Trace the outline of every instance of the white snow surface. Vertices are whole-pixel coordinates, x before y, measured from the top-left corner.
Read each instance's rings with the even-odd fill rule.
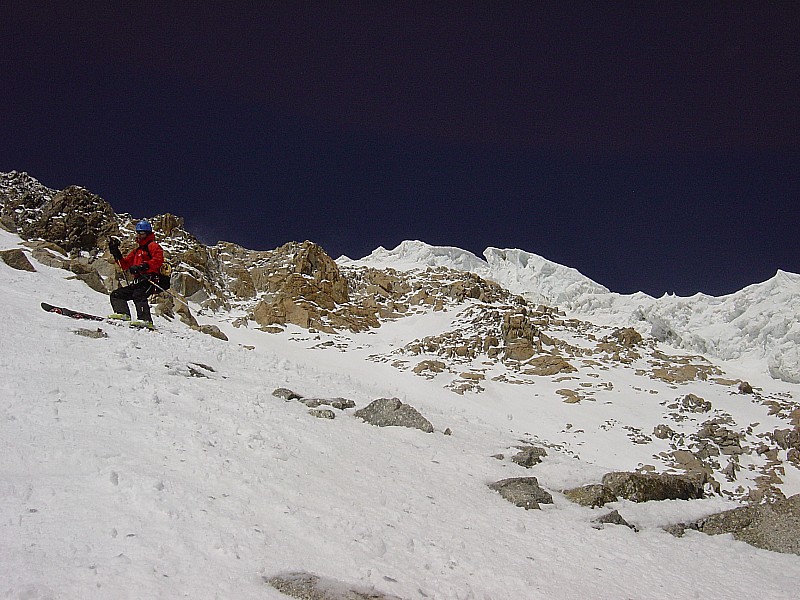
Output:
[[[715,297],[699,293],[689,298],[667,295],[657,299],[641,292],[627,295],[612,292],[577,271],[523,250],[488,248],[484,251],[485,260],[459,248],[431,246],[421,241],[405,241],[392,250],[379,248],[368,256],[355,261],[343,256],[337,261],[342,265],[381,268],[390,267],[405,271],[430,267],[446,267],[473,272],[484,278],[498,282],[511,291],[535,302],[561,307],[574,316],[595,322],[630,326],[681,348],[725,360],[741,360],[771,374],[774,378],[800,384],[800,275],[779,270],[771,280],[751,285],[733,294]]]
[[[660,530],[661,525],[695,519],[736,505],[719,497],[689,502],[613,503],[640,531],[618,526],[593,527],[591,522],[609,509],[587,509],[568,502],[557,490],[596,481],[608,469],[634,468],[654,450],[636,451],[610,433],[580,456],[551,450],[546,461],[530,470],[491,457],[532,436],[581,447],[585,440],[564,424],[584,418],[587,431],[615,411],[632,419],[659,419],[661,409],[627,401],[624,394],[613,391],[615,404],[598,402],[588,408],[546,401],[547,383],[534,394],[523,386],[488,386],[485,394],[460,396],[431,381],[366,358],[413,336],[442,330],[453,316],[445,312],[410,317],[360,335],[324,336],[293,328],[277,336],[234,326],[209,314],[200,321],[219,325],[231,339],[227,343],[157,317],[157,333],[69,319],[41,311],[41,301],[106,315],[109,299],[60,271],[33,261],[37,272],[17,271],[0,262],[0,368],[0,597],[17,599],[224,598],[287,598],[264,581],[286,571],[306,571],[345,585],[370,588],[405,599],[650,599],[759,597],[796,598],[800,557],[759,550],[729,537],[689,533],[680,540]],[[311,417],[306,406],[274,397],[271,391],[286,386],[308,397],[347,397],[362,407],[375,398],[397,396],[432,420],[437,432],[369,426],[343,410],[333,421]],[[554,494],[555,504],[528,511],[515,507],[486,486],[504,477],[533,475]],[[753,374],[753,385],[768,384],[796,394],[798,388]],[[730,413],[745,420],[750,406],[732,396]],[[0,249],[19,247],[18,237],[0,231]],[[75,330],[99,328],[108,336],[96,339],[75,335]],[[319,347],[327,339],[349,344],[347,351]],[[786,494],[800,492],[800,481],[788,474]],[[627,373],[608,371],[621,390]],[[469,253],[453,252],[458,261],[471,262]],[[774,282],[777,295],[785,294],[784,282]]]

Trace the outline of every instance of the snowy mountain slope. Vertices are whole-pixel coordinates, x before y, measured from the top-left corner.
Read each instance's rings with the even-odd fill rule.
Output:
[[[584,294],[598,294],[609,293],[608,289],[594,282],[574,269],[562,266],[531,253],[515,249],[488,248],[484,253],[486,261],[469,252],[457,248],[432,246],[419,241],[405,241],[392,250],[379,248],[360,260],[352,260],[346,257],[339,258],[339,264],[350,266],[367,266],[375,268],[393,268],[397,270],[408,270],[440,266],[463,271],[468,271],[501,284],[515,294],[523,295],[531,301],[562,305]]]
[[[680,348],[725,360],[743,360],[756,365],[776,378],[795,383],[800,381],[800,275],[779,271],[771,280],[749,286],[736,293],[718,298],[700,294],[687,298],[666,295],[657,299],[642,293],[627,295],[613,293],[578,272],[522,250],[489,248],[485,252],[485,261],[468,252],[456,248],[431,246],[417,241],[406,241],[391,251],[380,248],[365,258],[355,261],[344,257],[338,260],[342,266],[368,266],[401,270],[421,269],[427,266],[440,266],[469,271],[497,282],[532,301],[562,307],[577,317],[600,323],[631,326]]]
[[[396,364],[410,358],[396,351],[413,339],[457,328],[469,303],[455,310],[421,313],[361,334],[322,334],[290,327],[277,336],[233,325],[222,315],[198,310],[201,322],[216,323],[231,339],[227,343],[157,317],[155,333],[100,324],[107,337],[87,338],[74,331],[98,326],[45,313],[37,305],[43,300],[104,314],[109,299],[62,271],[34,262],[36,273],[17,271],[0,262],[0,327],[2,331],[0,400],[0,590],[7,598],[286,598],[263,581],[279,572],[304,571],[404,598],[671,598],[751,596],[792,599],[800,571],[799,557],[762,551],[727,537],[690,533],[679,540],[662,531],[659,526],[694,519],[736,505],[720,495],[705,500],[610,504],[642,530],[591,523],[607,509],[580,508],[558,493],[561,488],[595,482],[610,469],[634,469],[668,447],[663,440],[633,444],[631,427],[648,432],[670,409],[661,404],[693,391],[711,400],[737,423],[762,431],[785,424],[750,397],[731,393],[730,386],[701,381],[675,386],[638,376],[634,367],[613,363],[581,366],[575,380],[541,376],[528,385],[485,377],[483,394],[456,395],[444,386],[454,374],[447,371],[428,379]],[[333,421],[313,418],[304,405],[272,396],[275,387],[288,387],[310,397],[347,397],[361,407],[375,398],[397,396],[421,410],[438,431],[372,427],[341,410]],[[507,502],[485,485],[504,477],[533,475],[554,495],[555,504],[527,512]],[[548,445],[547,460],[529,470],[492,456],[533,438]],[[796,398],[797,386],[774,381],[756,371],[728,372],[728,377],[744,377],[776,398]],[[576,404],[561,402],[555,390],[577,383],[596,383],[593,397]],[[800,492],[797,469],[786,462],[785,494]],[[20,246],[18,237],[0,231],[0,250]],[[551,332],[583,345],[588,339],[566,329]],[[705,416],[683,413],[675,427]],[[743,470],[759,457],[743,457]]]

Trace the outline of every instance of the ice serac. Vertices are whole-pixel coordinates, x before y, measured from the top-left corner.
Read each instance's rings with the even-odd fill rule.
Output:
[[[772,278],[762,283],[754,284],[730,295],[715,297],[699,294],[686,298],[666,295],[650,305],[640,308],[640,318],[652,324],[654,337],[693,351],[707,354],[726,360],[746,359],[767,360],[772,377],[791,382],[800,382],[800,325],[797,318],[800,313],[800,275],[779,271]]]
[[[580,298],[585,295],[608,294],[608,289],[585,276],[575,269],[561,265],[534,254],[518,249],[501,249],[490,247],[484,251],[488,271],[484,276],[503,285],[513,292],[524,296],[534,301],[570,307]]]
[[[441,246],[433,246],[423,242],[414,240],[408,240],[402,242],[392,250],[388,250],[381,246],[365,257],[355,261],[342,257],[336,262],[356,266],[366,266],[374,268],[393,268],[400,271],[442,266],[480,274],[486,271],[488,265],[481,259],[470,252],[455,247]]]
[[[501,284],[515,294],[522,295],[535,302],[571,307],[583,295],[608,294],[610,290],[585,276],[575,269],[561,265],[534,254],[518,249],[502,249],[490,247],[484,251],[485,260],[468,251],[448,246],[433,246],[420,241],[404,241],[391,251],[380,246],[368,256],[355,261],[343,257],[339,259],[340,264],[378,268],[393,268],[400,271],[436,267],[443,267],[470,272]]]

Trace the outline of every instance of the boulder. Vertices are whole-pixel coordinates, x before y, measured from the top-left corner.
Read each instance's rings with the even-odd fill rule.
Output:
[[[364,408],[356,411],[354,415],[373,425],[382,427],[389,426],[399,426],[419,429],[427,433],[434,432],[433,425],[414,408],[396,398],[387,399],[383,398],[372,402]]]
[[[643,502],[657,500],[679,499],[684,500],[704,498],[704,492],[701,479],[697,476],[670,474],[617,472],[604,475],[601,483],[607,487],[614,496],[623,498],[636,502]]]
[[[715,514],[693,523],[674,525],[666,528],[671,534],[681,536],[686,529],[696,530],[711,535],[730,533],[736,539],[762,549],[783,553],[790,553],[800,555],[800,494],[785,499],[781,499],[771,503],[742,507]]]
[[[529,468],[542,462],[543,457],[547,456],[547,453],[545,449],[531,446],[524,448],[510,459],[515,463],[526,468]]]
[[[593,508],[603,506],[607,503],[613,502],[617,500],[616,496],[605,486],[601,484],[592,484],[562,491],[562,492],[569,500],[580,505]]]
[[[0,251],[0,260],[1,260],[10,267],[19,270],[34,272],[37,271],[30,262],[24,252],[20,249],[17,248],[8,250]]]
[[[224,341],[229,341],[225,333],[220,330],[218,326],[210,324],[205,324],[199,326],[198,330],[203,333]]]
[[[537,351],[530,340],[524,338],[520,338],[507,342],[504,351],[504,358],[508,360],[524,361],[530,359]]]
[[[287,400],[297,400],[302,399],[302,396],[287,388],[276,388],[272,393],[273,396]]]
[[[517,506],[527,510],[532,509],[539,509],[541,504],[553,504],[553,499],[551,494],[539,486],[538,481],[535,477],[523,477],[519,478],[509,478],[498,481],[489,485],[490,489],[497,491],[504,498]]]
[[[620,345],[626,348],[631,348],[638,345],[641,345],[643,341],[642,335],[633,328],[627,327],[629,328],[616,329],[611,335]]]

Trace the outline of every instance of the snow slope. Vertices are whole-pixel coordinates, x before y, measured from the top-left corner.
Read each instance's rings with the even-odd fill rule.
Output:
[[[393,250],[378,249],[368,256],[356,261],[343,257],[338,262],[343,265],[409,270],[435,266],[471,271],[484,278],[493,280],[534,302],[562,307],[577,317],[600,323],[631,326],[680,348],[725,360],[741,360],[771,374],[774,378],[794,383],[800,382],[800,275],[779,271],[768,281],[751,285],[736,293],[717,298],[699,293],[689,298],[666,295],[657,299],[641,292],[630,295],[614,293],[575,270],[521,250],[489,248],[484,252],[485,261],[468,252],[456,248],[431,246],[420,241],[405,241]]]
[[[568,419],[600,424],[610,413],[647,421],[658,413],[616,394],[617,406],[598,402],[582,418],[573,405],[544,401],[546,386],[535,394],[509,386],[487,389],[488,396],[459,396],[428,380],[370,358],[406,340],[448,327],[452,313],[418,315],[357,336],[318,335],[294,328],[277,336],[233,326],[208,313],[199,320],[218,324],[231,339],[227,343],[158,318],[156,333],[99,324],[106,337],[94,339],[75,334],[76,329],[97,329],[97,323],[75,321],[41,311],[40,300],[105,314],[108,299],[61,271],[34,262],[38,272],[15,271],[0,261],[0,368],[0,597],[22,599],[194,598],[286,598],[263,581],[281,571],[307,571],[350,585],[360,585],[408,599],[670,598],[795,597],[800,557],[759,550],[725,536],[711,537],[691,532],[679,540],[660,530],[660,525],[693,519],[734,505],[719,497],[694,502],[613,503],[641,532],[618,526],[593,527],[591,521],[608,510],[574,506],[556,491],[565,486],[593,482],[610,467],[634,468],[650,450],[637,454],[613,431],[596,443],[564,426]],[[415,406],[434,423],[437,433],[367,426],[346,410],[330,421],[311,417],[304,405],[273,397],[272,389],[284,386],[309,396],[351,398],[361,408],[374,398],[397,396]],[[514,507],[485,485],[502,478],[534,474],[554,495],[556,504],[529,511]],[[534,436],[572,444],[570,452],[551,451],[547,461],[531,470],[490,457]],[[0,249],[18,247],[19,239],[0,230]],[[786,491],[800,490],[800,482],[791,479]],[[609,371],[608,378],[627,378],[626,372]],[[742,419],[749,407],[731,408]]]

